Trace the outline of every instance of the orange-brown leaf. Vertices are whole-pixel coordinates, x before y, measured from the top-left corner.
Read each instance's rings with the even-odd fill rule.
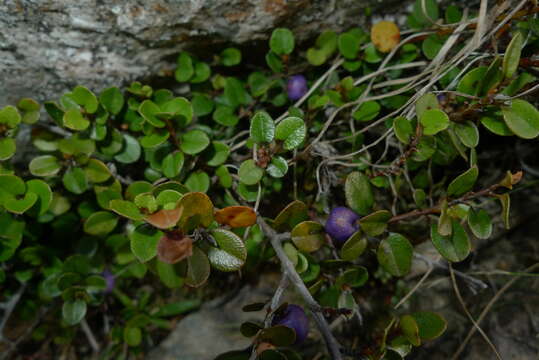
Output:
[[[400,31],[396,24],[392,22],[388,21],[381,21],[374,25],[371,29],[371,40],[377,49],[381,52],[386,53],[391,51],[400,41]]]
[[[145,220],[152,225],[158,228],[162,229],[166,229],[175,226],[178,222],[181,216],[182,212],[182,208],[176,208],[178,209],[167,210],[163,209],[156,212],[145,217]]]
[[[224,225],[228,225],[233,228],[240,227],[245,227],[250,226],[256,223],[256,215],[255,211],[251,208],[246,206],[230,206],[219,210],[215,214],[215,220],[219,223]]]
[[[164,235],[159,241],[157,248],[158,259],[163,262],[170,264],[174,264],[183,260],[191,256],[192,254],[192,239],[186,236],[179,239],[177,239]]]

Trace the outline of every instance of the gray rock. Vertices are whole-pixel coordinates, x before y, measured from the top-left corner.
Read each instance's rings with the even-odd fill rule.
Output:
[[[164,73],[172,68],[175,56],[181,49],[190,48],[204,49],[211,52],[229,43],[244,44],[257,40],[266,40],[275,26],[286,26],[292,28],[300,40],[309,38],[326,27],[338,30],[360,25],[365,21],[363,9],[372,4],[375,11],[382,5],[382,1],[370,0],[363,1],[349,0],[151,0],[147,1],[129,0],[5,0],[0,3],[0,106],[15,103],[20,97],[33,97],[40,101],[54,99],[77,84],[83,84],[96,92],[110,85],[122,85],[133,80]],[[388,4],[396,4],[395,0],[383,1],[384,10],[388,11]]]

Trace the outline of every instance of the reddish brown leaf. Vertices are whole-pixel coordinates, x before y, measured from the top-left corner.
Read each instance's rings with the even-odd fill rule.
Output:
[[[167,210],[163,209],[145,217],[145,221],[158,228],[162,229],[166,229],[175,226],[178,222],[181,216],[182,212],[182,208],[176,208],[178,209]]]
[[[255,211],[251,208],[246,206],[230,206],[219,210],[215,214],[215,220],[219,223],[224,225],[228,225],[233,228],[240,227],[245,227],[250,226],[256,223],[256,215]]]
[[[163,262],[170,264],[174,264],[183,260],[191,256],[192,254],[192,239],[186,236],[178,239],[171,235],[164,235],[159,241],[158,245],[157,250],[158,259]]]

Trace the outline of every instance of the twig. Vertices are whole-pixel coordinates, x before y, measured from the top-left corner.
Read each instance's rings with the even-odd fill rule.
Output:
[[[460,291],[456,282],[455,274],[453,269],[451,263],[449,263],[449,269],[452,282],[454,290],[458,300],[462,307],[465,313],[469,319],[473,324],[475,329],[477,329],[492,349],[498,359],[502,360],[501,356],[498,352],[495,346],[488,337],[484,331],[480,328],[479,324],[475,321],[473,317],[467,308],[465,303],[461,295]],[[455,355],[452,359],[456,359]]]
[[[310,309],[314,319],[325,341],[331,357],[334,360],[342,360],[342,356],[340,352],[341,347],[331,332],[329,325],[320,310],[320,306],[313,297],[296,271],[293,264],[288,258],[281,244],[281,240],[288,238],[290,234],[278,234],[274,229],[270,227],[262,217],[258,215],[257,221],[264,234],[269,237],[271,243],[276,253],[287,276]]]
[[[3,332],[4,328],[8,321],[11,315],[18,303],[26,288],[26,284],[22,284],[15,294],[14,294],[6,304],[5,307],[4,315],[1,322],[0,323],[0,341],[4,341],[6,340],[3,335]]]
[[[85,318],[83,318],[81,322],[81,327],[86,336],[89,343],[92,348],[94,353],[99,353],[100,350],[100,346],[95,337]]]
[[[422,277],[412,289],[396,304],[394,308],[396,309],[399,307],[409,299],[417,290],[428,277],[432,272],[434,270],[434,266],[430,263],[428,263],[428,268],[424,275]]]
[[[494,304],[508,288],[512,286],[515,282],[527,273],[532,271],[539,267],[539,263],[537,263],[524,270],[522,274],[515,277],[506,283],[494,296],[489,302],[481,313],[477,319],[476,323],[478,326],[490,310]],[[452,358],[452,360],[458,359],[460,355],[473,335],[477,329],[474,325],[470,330],[468,334],[455,353]]]
[[[457,270],[453,270],[454,274],[459,277],[473,285],[472,290],[476,293],[474,286],[480,290],[482,290],[488,287],[486,283],[480,280],[465,273],[461,272]],[[450,271],[448,266],[440,262],[434,261],[423,255],[418,253],[414,253],[414,257],[418,258],[418,259],[422,260],[431,266],[448,271]]]

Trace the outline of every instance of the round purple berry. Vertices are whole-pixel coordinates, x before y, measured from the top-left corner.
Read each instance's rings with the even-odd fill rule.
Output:
[[[305,341],[308,335],[309,329],[309,320],[303,309],[299,306],[294,304],[289,304],[285,309],[276,313],[273,319],[272,324],[273,326],[278,325],[283,325],[291,328],[295,330],[296,335],[296,339],[295,344],[299,344]]]
[[[288,99],[295,101],[299,99],[305,95],[308,91],[307,82],[303,75],[292,75],[288,80],[287,87]]]
[[[106,293],[111,293],[113,290],[115,286],[115,275],[107,269],[105,269],[102,273],[103,278],[105,279],[106,287],[104,291]]]
[[[327,220],[325,227],[326,232],[331,236],[336,246],[340,246],[344,244],[349,237],[356,232],[359,228],[357,221],[361,217],[347,207],[337,207],[332,209]]]

